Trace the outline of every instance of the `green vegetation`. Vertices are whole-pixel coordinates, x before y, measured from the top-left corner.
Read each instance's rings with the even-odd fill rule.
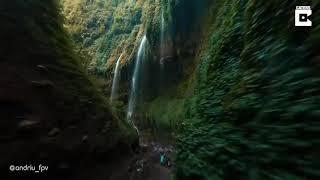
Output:
[[[22,142],[16,146],[8,143],[3,156],[14,159],[21,157],[16,155],[11,149],[23,150],[29,148],[25,153],[54,151],[54,148],[48,150],[44,148],[52,146],[65,151],[63,141],[69,144],[71,150],[77,149],[77,143],[84,137],[95,137],[99,140],[89,142],[85,149],[94,148],[106,151],[116,147],[121,142],[127,143],[129,139],[137,138],[136,133],[130,133],[132,129],[112,116],[105,98],[97,86],[93,77],[89,76],[81,65],[81,60],[73,51],[73,45],[63,26],[63,18],[60,13],[57,1],[28,0],[22,1],[14,0],[12,1],[1,2],[1,12],[0,20],[2,24],[0,36],[2,45],[0,49],[1,67],[6,66],[1,73],[1,83],[5,85],[1,89],[0,102],[1,106],[8,108],[12,113],[4,112],[4,120],[1,126],[10,130],[11,134],[5,136],[17,137],[14,141]],[[18,125],[10,126],[13,122],[18,123],[15,116],[21,116],[25,121],[40,124],[41,129],[32,129],[32,138],[30,133],[24,136],[16,135]],[[52,129],[57,129],[65,136],[59,136],[46,141],[46,146],[41,146],[42,141]],[[74,132],[70,136],[71,126]],[[28,140],[29,143],[21,143]],[[4,165],[2,160],[0,166]],[[33,153],[38,155],[41,153]]]
[[[294,28],[294,17],[292,12],[298,4],[294,1],[252,1],[230,0],[226,1],[215,1],[211,10],[211,17],[212,21],[207,48],[201,53],[196,85],[193,96],[190,100],[185,122],[186,124],[178,130],[176,158],[177,168],[176,174],[177,179],[265,179],[319,179],[319,122],[317,121],[320,117],[319,110],[320,90],[319,85],[320,79],[317,70],[319,53],[316,49],[319,40],[319,18],[314,18],[313,23],[318,25],[310,29],[304,29]],[[312,4],[314,9],[319,8],[319,3],[313,0]],[[320,16],[316,11],[314,17]]]
[[[147,31],[153,31],[160,26],[156,23],[160,20],[154,15],[159,14],[159,5],[160,1],[148,0],[140,0],[136,2],[131,1],[109,0],[88,1],[86,0],[62,0],[62,4],[64,8],[64,13],[67,19],[66,26],[73,38],[79,50],[89,55],[88,57],[90,62],[87,63],[87,67],[91,73],[104,77],[108,74],[115,65],[116,61],[123,52],[125,61],[123,64],[128,64],[135,56],[140,39]]]
[[[145,107],[147,110],[146,114],[147,118],[145,119],[150,119],[152,123],[152,129],[153,129],[156,136],[161,137],[168,137],[172,138],[171,133],[175,131],[176,128],[180,126],[180,125],[183,121],[184,115],[184,108],[185,104],[184,103],[184,99],[175,99],[163,97],[159,97],[153,101],[146,104],[150,107]]]
[[[319,121],[320,80],[319,73],[319,54],[318,49],[320,40],[319,11],[314,11],[312,18],[314,26],[310,28],[294,28],[294,10],[296,5],[312,5],[312,9],[319,9],[320,4],[316,0],[303,3],[296,1],[214,0],[193,1],[183,0],[139,0],[135,1],[123,0],[99,0],[95,1],[83,0],[63,0],[64,10],[67,19],[66,26],[73,38],[79,53],[86,57],[88,62],[84,63],[89,72],[103,78],[106,91],[111,87],[112,74],[117,58],[124,52],[124,59],[121,63],[121,97],[114,105],[114,112],[122,125],[125,114],[132,75],[135,56],[142,36],[147,33],[149,53],[147,69],[144,78],[149,82],[144,82],[145,89],[140,89],[140,93],[144,95],[144,101],[139,107],[138,117],[141,124],[148,125],[159,134],[168,134],[173,131],[176,135],[175,179],[217,180],[238,178],[243,179],[319,179]],[[161,20],[161,12],[164,12],[166,40],[163,50],[160,46]],[[170,67],[159,73],[159,64],[162,50]],[[161,80],[164,77],[171,80],[168,87],[162,87]]]

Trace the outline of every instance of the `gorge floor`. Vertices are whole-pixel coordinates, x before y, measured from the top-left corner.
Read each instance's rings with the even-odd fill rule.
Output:
[[[132,155],[129,155],[113,159],[111,164],[110,162],[98,163],[93,166],[88,170],[79,173],[77,179],[106,180],[170,180],[173,167],[171,160],[172,156],[173,147],[170,145],[165,145],[158,142],[152,142],[142,143],[138,151]],[[165,152],[167,158],[170,164],[170,165],[160,165],[160,152]]]

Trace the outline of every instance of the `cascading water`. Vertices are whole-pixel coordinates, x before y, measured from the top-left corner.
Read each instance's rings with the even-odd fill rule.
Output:
[[[123,55],[123,52],[118,59],[116,63],[116,66],[114,71],[114,75],[113,79],[112,88],[110,99],[110,103],[112,104],[116,98],[119,84],[120,78],[120,67],[119,69],[121,59]]]
[[[129,101],[127,113],[127,120],[132,123],[132,124],[139,134],[139,132],[132,119],[132,116],[134,111],[137,104],[138,94],[138,87],[140,79],[141,73],[141,68],[142,62],[145,56],[146,46],[147,40],[146,36],[144,36],[140,44],[136,60],[135,64],[134,71],[132,79],[130,96]]]
[[[165,50],[165,18],[164,14],[165,10],[163,6],[161,9],[161,20],[160,39],[160,43],[159,48],[160,46],[160,50],[159,71],[160,74],[159,79],[159,91],[161,92],[165,86],[165,75],[164,71],[165,67]]]
[[[164,65],[163,59],[164,53],[164,40],[165,26],[164,11],[165,10],[162,10],[161,15],[161,28],[160,43],[160,66],[162,70]]]

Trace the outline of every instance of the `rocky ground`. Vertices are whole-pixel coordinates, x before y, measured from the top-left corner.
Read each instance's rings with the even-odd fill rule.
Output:
[[[173,147],[170,145],[166,145],[155,142],[149,142],[147,143],[141,143],[141,147],[133,154],[125,156],[114,156],[114,158],[109,160],[104,160],[100,162],[95,162],[91,165],[85,167],[90,167],[90,169],[86,169],[77,173],[77,177],[73,177],[73,179],[79,179],[102,180],[171,180],[171,172],[174,166],[171,161],[172,157]],[[166,165],[160,165],[160,153],[164,152],[168,158]]]
[[[142,144],[139,152],[132,157],[123,162],[121,168],[115,168],[115,171],[112,173],[111,180],[170,180],[171,175],[171,171],[173,167],[173,165],[171,161],[172,157],[173,147],[169,145],[164,145],[159,143],[153,142],[149,142],[151,143]],[[160,165],[160,155],[161,151],[165,153],[168,160],[166,165]]]

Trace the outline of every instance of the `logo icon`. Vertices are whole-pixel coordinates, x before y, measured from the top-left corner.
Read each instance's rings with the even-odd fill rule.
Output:
[[[312,26],[312,21],[308,18],[311,16],[312,12],[311,7],[309,6],[296,6],[295,15],[295,26]]]

